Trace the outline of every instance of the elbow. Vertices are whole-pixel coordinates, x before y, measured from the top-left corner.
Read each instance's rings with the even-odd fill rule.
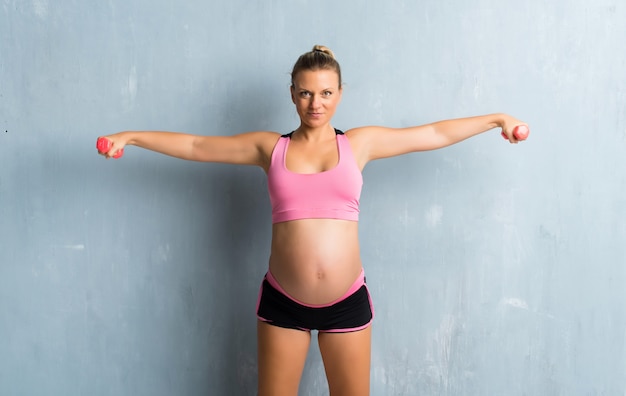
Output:
[[[202,136],[194,136],[189,146],[186,151],[185,156],[188,160],[197,161],[202,161],[202,147],[204,146],[203,141],[204,140]]]

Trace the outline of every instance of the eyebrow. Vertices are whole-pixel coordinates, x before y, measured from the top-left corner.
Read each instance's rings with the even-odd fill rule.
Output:
[[[298,90],[301,92],[312,92],[314,91],[304,88],[299,88]],[[325,88],[320,91],[322,92],[327,91],[331,91],[336,90],[333,88]]]

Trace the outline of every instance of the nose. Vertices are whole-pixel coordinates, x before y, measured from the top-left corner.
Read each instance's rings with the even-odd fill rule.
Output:
[[[314,94],[311,98],[309,106],[314,109],[319,108],[320,103],[320,99],[319,96],[315,95]]]

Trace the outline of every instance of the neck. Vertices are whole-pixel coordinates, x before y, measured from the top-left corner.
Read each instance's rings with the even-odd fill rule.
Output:
[[[312,128],[308,126],[302,124],[294,131],[294,135],[296,135],[300,138],[307,141],[320,141],[335,136],[335,129],[329,124],[315,128]]]

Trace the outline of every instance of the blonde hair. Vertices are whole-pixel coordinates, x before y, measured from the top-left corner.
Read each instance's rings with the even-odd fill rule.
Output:
[[[296,62],[293,67],[291,75],[291,82],[294,87],[294,81],[298,73],[303,71],[332,70],[336,72],[339,78],[339,87],[342,87],[341,69],[339,64],[335,58],[334,53],[327,47],[320,45],[315,45],[312,50],[301,55]]]

